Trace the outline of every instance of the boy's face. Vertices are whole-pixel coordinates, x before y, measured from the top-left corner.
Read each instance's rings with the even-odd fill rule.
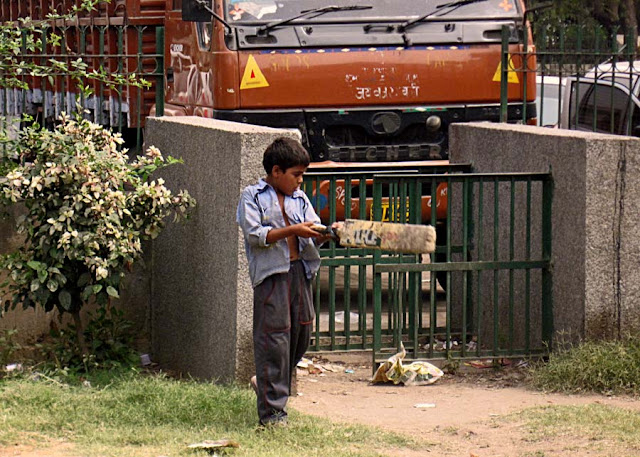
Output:
[[[275,165],[272,170],[273,184],[277,191],[281,192],[283,194],[290,196],[300,187],[303,181],[303,176],[307,168],[306,166],[300,165],[288,168],[284,172],[279,166]]]

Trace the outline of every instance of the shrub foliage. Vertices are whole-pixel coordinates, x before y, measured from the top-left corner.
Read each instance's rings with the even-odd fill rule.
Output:
[[[16,140],[5,138],[4,155],[0,155],[8,172],[0,178],[0,204],[24,204],[24,214],[17,221],[18,230],[26,239],[16,252],[2,258],[2,266],[9,271],[8,280],[1,285],[13,298],[4,304],[5,311],[20,304],[25,308],[41,306],[47,311],[57,309],[62,313],[71,313],[79,326],[79,310],[92,299],[102,306],[112,297],[118,297],[122,277],[133,262],[142,255],[142,240],[155,238],[162,228],[166,217],[172,214],[178,219],[184,219],[195,204],[194,199],[184,190],[175,195],[166,187],[162,179],[150,179],[154,170],[180,162],[170,157],[165,160],[157,148],[151,146],[144,155],[130,161],[125,150],[120,150],[121,136],[84,119],[63,116],[59,125],[52,132],[34,125],[18,132]]]

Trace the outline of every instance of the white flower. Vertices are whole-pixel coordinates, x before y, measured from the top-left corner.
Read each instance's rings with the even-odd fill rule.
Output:
[[[107,269],[103,267],[98,267],[96,270],[96,279],[98,279],[98,280],[107,278],[109,273]]]
[[[158,148],[154,146],[151,146],[147,149],[146,154],[147,156],[154,159],[157,158],[163,159],[161,153]]]

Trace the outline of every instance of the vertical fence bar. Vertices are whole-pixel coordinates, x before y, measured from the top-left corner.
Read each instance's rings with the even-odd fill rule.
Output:
[[[136,101],[137,105],[136,116],[136,151],[141,151],[142,145],[142,140],[141,119],[143,107],[142,89],[136,90]],[[143,58],[143,32],[146,27],[136,26],[137,38],[136,68],[136,74],[142,74],[143,70],[142,60]]]
[[[462,205],[462,233],[463,237],[462,242],[462,251],[463,261],[467,260],[466,256],[468,248],[468,223],[470,202],[469,197],[469,191],[470,183],[468,179],[464,179],[463,183],[462,196],[463,200]],[[465,271],[461,274],[463,275],[462,292],[462,324],[461,347],[463,358],[466,354],[467,324],[467,311],[468,289],[469,271]]]
[[[105,38],[106,26],[98,26],[99,38],[99,44],[98,48],[99,56],[99,71],[102,72],[105,70]],[[104,89],[104,83],[100,81],[99,86],[98,94],[96,94],[98,98],[95,108],[97,123],[101,125],[105,124],[103,117]],[[108,71],[107,71],[105,72],[108,77]]]
[[[374,303],[373,330],[373,372],[377,369],[376,360],[376,354],[380,351],[381,343],[381,274],[375,270],[380,258],[380,250],[373,250],[373,265],[374,270],[373,281],[374,295],[373,293]],[[373,220],[380,220],[382,216],[381,212],[382,190],[381,183],[374,178],[373,185]]]
[[[625,42],[627,53],[627,62],[629,62],[628,75],[628,87],[633,87],[633,72],[634,68],[636,46],[633,42],[633,33],[629,29],[625,35]],[[631,115],[633,108],[632,96],[629,96],[627,100],[627,113],[630,113],[627,117],[627,125],[625,131],[626,135],[633,135],[633,116]]]
[[[477,251],[478,261],[483,261],[484,230],[484,208],[483,204],[484,200],[484,185],[483,178],[480,178],[478,184],[478,247]],[[483,341],[482,334],[481,320],[482,312],[482,271],[478,269],[477,276],[477,295],[476,299],[477,305],[477,321],[476,325],[478,330],[477,332],[476,345],[476,353],[479,357],[481,345]]]
[[[79,51],[82,56],[86,56],[87,27],[83,26],[79,28]],[[80,91],[80,104],[83,109],[86,108],[87,100],[86,102],[84,91]],[[82,117],[87,118],[83,112]]]
[[[316,275],[314,283],[314,302],[315,316],[314,341],[315,350],[320,351],[321,312],[321,269]],[[316,176],[313,180],[307,183],[307,194],[310,198],[316,214],[320,214],[320,200],[321,194],[320,183],[320,179]]]
[[[401,330],[400,335],[408,328],[407,318],[407,305],[408,301],[406,298],[407,290],[406,273],[400,273],[401,277],[399,282],[401,303],[402,305],[399,310],[400,316],[398,324]],[[408,207],[407,203],[408,193],[407,182],[405,179],[401,179],[399,185],[399,200],[398,204],[400,213],[399,218],[399,223],[407,223],[407,217]],[[404,254],[399,254],[400,262],[404,262]]]
[[[48,78],[46,76],[41,78],[41,87],[43,100],[42,113],[42,126],[46,126],[46,120],[48,116],[47,103],[47,90],[46,90]],[[42,28],[41,34],[42,48],[42,52],[43,56],[41,59],[41,65],[46,66],[46,57],[44,57],[48,52],[48,33],[49,27],[45,24]]]
[[[528,105],[527,101],[528,87],[529,63],[529,43],[528,45],[529,34],[528,36],[529,29],[525,26],[523,33],[523,48],[524,50],[522,58],[522,62],[524,71],[523,76],[523,84],[522,107],[523,105],[522,114],[522,121],[525,125],[527,122],[527,111]]]
[[[336,277],[335,273],[336,268],[334,265],[330,265],[328,274],[329,288],[329,322],[330,342],[331,350],[334,350],[336,342],[335,335],[335,323],[336,303]],[[329,203],[329,221],[335,221],[336,213],[336,177],[332,176],[330,179],[328,205]],[[335,259],[336,250],[334,242],[332,240],[330,248],[330,257]]]
[[[364,350],[367,346],[367,324],[366,320],[367,306],[367,298],[366,275],[367,277],[366,265],[358,265],[358,294],[359,330],[362,341],[362,347]],[[365,177],[361,177],[359,181],[359,217],[362,221],[367,219],[366,208],[366,190],[367,186]],[[367,254],[361,254],[359,258],[365,258]]]
[[[429,357],[433,357],[435,340],[435,334],[437,322],[436,284],[436,275],[434,271],[430,271],[430,308],[429,331]],[[432,226],[436,227],[437,207],[437,186],[438,184],[436,178],[432,178],[430,183],[431,187],[431,222]],[[431,253],[430,258],[431,264],[436,264],[436,253]]]
[[[124,64],[124,27],[121,26],[117,28],[117,47],[118,57],[117,66],[119,74],[123,74]],[[119,84],[117,89],[118,95],[118,105],[117,114],[118,118],[117,123],[119,132],[123,131],[122,109],[123,99],[122,94],[123,86]]]
[[[552,266],[542,269],[542,338],[550,351],[552,348],[552,339],[554,330],[553,299],[552,295],[553,289]],[[553,182],[551,175],[543,181],[542,198],[543,205],[542,212],[542,255],[544,260],[551,262],[552,257],[552,211],[553,189]]]
[[[344,265],[344,288],[343,292],[344,302],[344,320],[345,346],[348,351],[350,349],[351,339],[351,276],[351,268],[349,264]],[[352,178],[350,174],[346,174],[344,180],[343,186],[344,194],[344,212],[345,218],[351,218],[351,202]],[[350,259],[350,249],[347,247],[346,257]],[[329,222],[335,222],[333,220]]]
[[[155,94],[156,100],[156,116],[164,116],[164,48],[165,44],[164,41],[164,27],[156,27],[156,70],[157,75],[156,80]]]
[[[419,346],[419,321],[418,317],[422,312],[421,300],[422,282],[422,272],[410,273],[409,280],[410,299],[409,304],[410,313],[409,332],[410,338],[414,343],[414,358],[418,358]],[[411,184],[409,191],[410,199],[410,222],[414,224],[418,224],[422,222],[421,214],[422,190],[421,181],[418,179],[414,179]]]
[[[502,39],[501,62],[501,74],[500,89],[501,93],[500,108],[500,122],[507,122],[508,118],[508,88],[509,54],[509,40],[510,34],[508,26],[502,26]]]

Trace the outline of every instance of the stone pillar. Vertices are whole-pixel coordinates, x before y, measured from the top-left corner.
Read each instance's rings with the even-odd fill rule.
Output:
[[[552,259],[554,282],[553,295],[556,332],[568,332],[574,337],[607,338],[633,331],[640,331],[640,270],[637,265],[640,258],[640,139],[635,138],[519,125],[484,123],[452,124],[450,156],[453,163],[471,162],[475,172],[552,172],[554,182]]]
[[[152,256],[151,315],[152,359],[169,369],[189,374],[198,378],[246,382],[254,371],[252,341],[253,290],[250,283],[242,233],[235,221],[237,204],[242,189],[265,175],[262,163],[263,152],[274,139],[281,136],[295,137],[294,132],[196,117],[166,117],[147,119],[145,143],[159,148],[163,154],[183,159],[185,164],[167,168],[161,172],[171,190],[186,189],[198,201],[192,219],[183,224],[169,224],[153,243]]]

